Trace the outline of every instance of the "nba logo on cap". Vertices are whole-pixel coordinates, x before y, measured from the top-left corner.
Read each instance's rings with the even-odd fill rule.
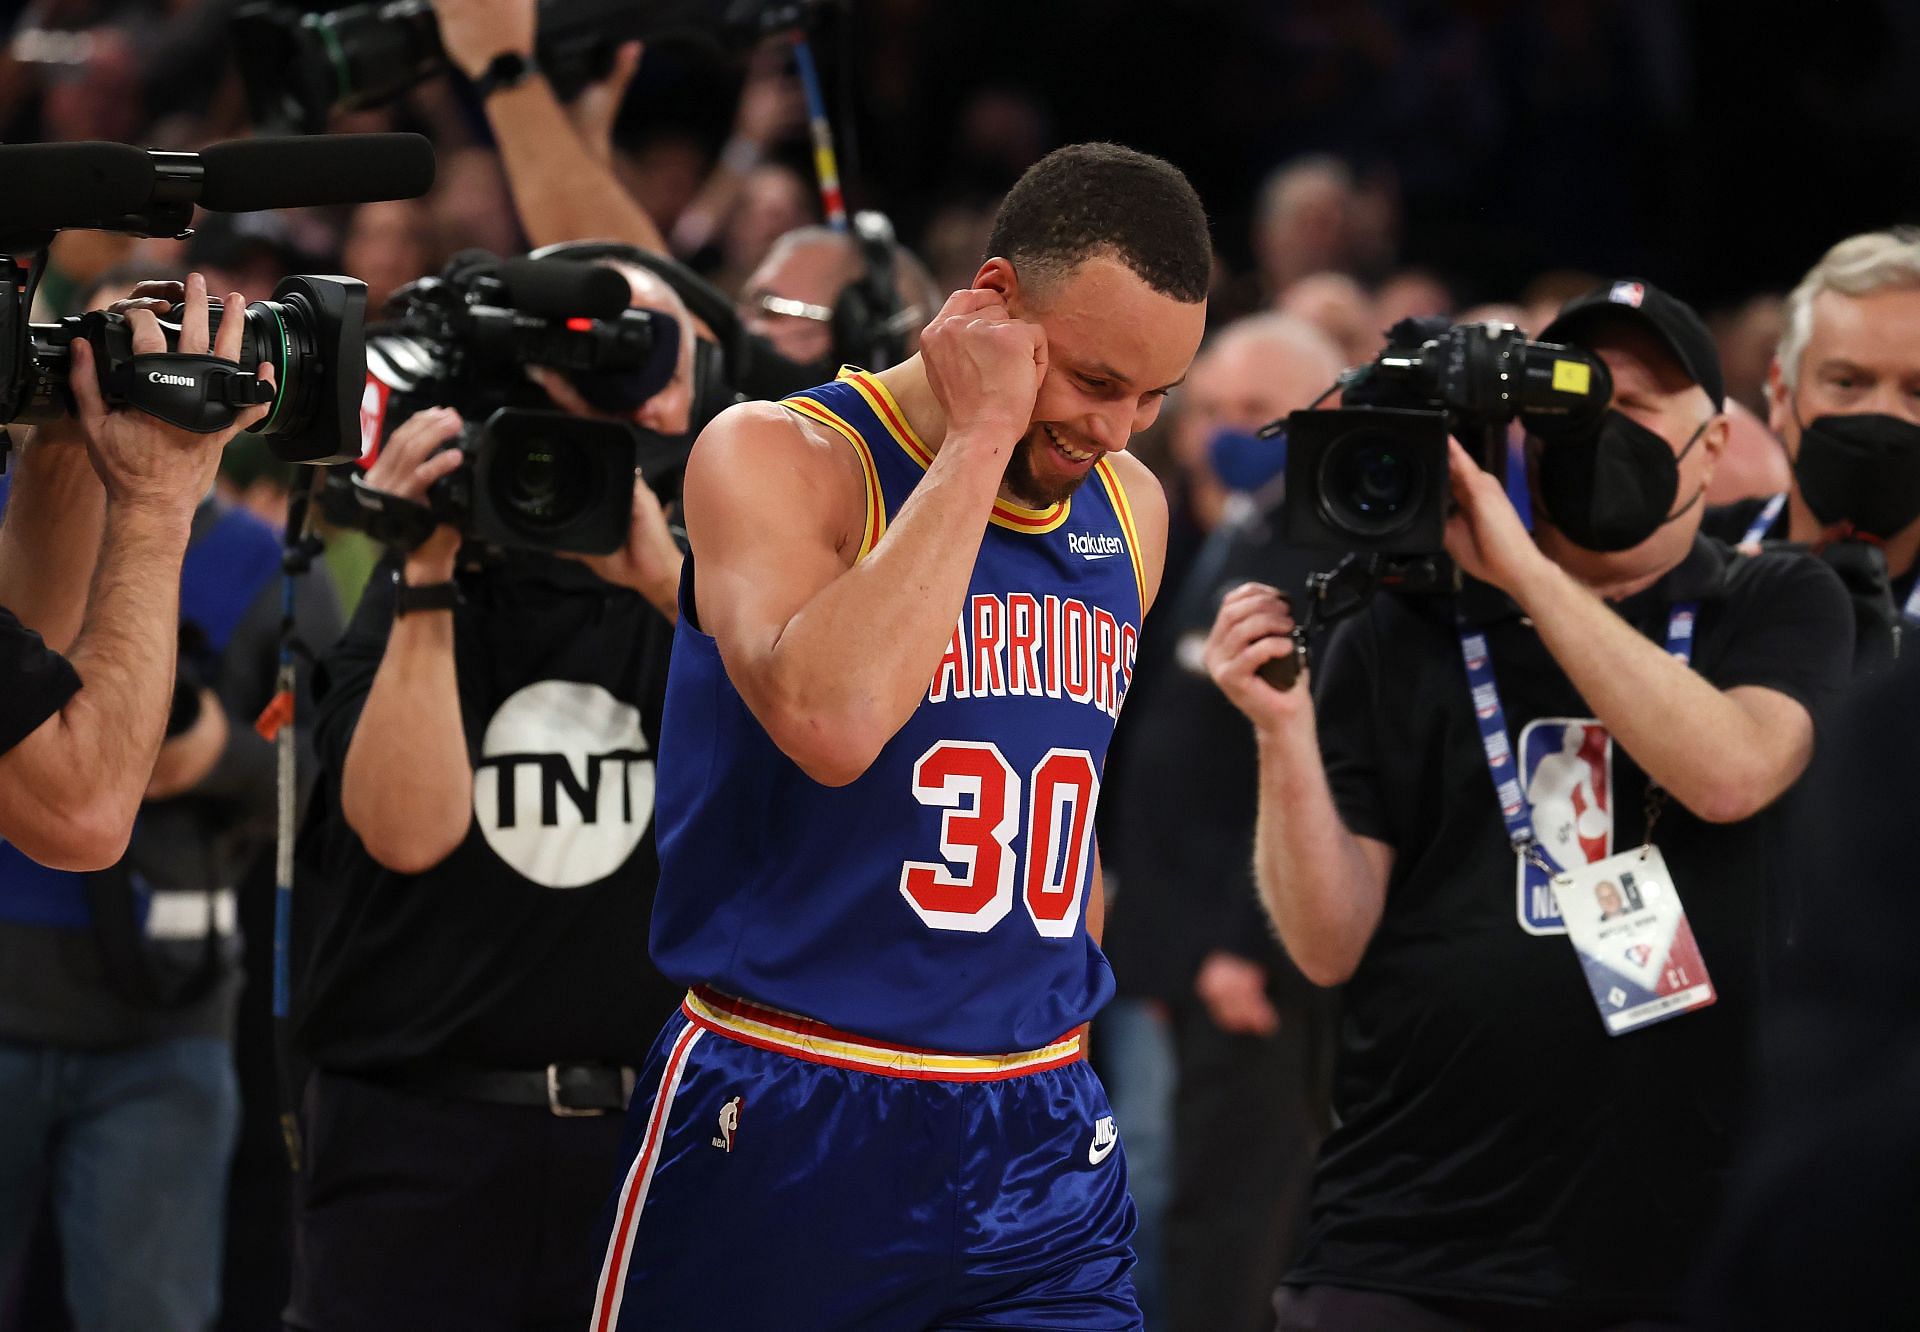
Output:
[[[1642,304],[1645,293],[1644,284],[1637,282],[1622,281],[1614,283],[1607,298],[1613,303],[1621,304],[1638,309]]]

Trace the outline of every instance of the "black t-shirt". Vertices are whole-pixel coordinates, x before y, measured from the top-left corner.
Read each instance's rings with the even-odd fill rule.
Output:
[[[392,615],[391,560],[378,567],[349,630],[318,671],[315,744],[323,771],[302,840],[303,875],[295,890],[297,1041],[318,1066],[347,1073],[433,1060],[501,1068],[535,1068],[557,1061],[602,1060],[637,1066],[679,997],[646,957],[648,922],[659,869],[653,829],[654,745],[659,729],[672,627],[636,594],[609,586],[570,561],[522,556],[458,575],[464,602],[454,613],[460,703],[475,773],[473,818],[464,841],[441,863],[419,876],[394,873],[371,859],[340,813],[341,769],[385,646]]]
[[[0,607],[0,754],[10,750],[61,709],[81,686],[80,678],[66,658],[47,648],[40,634],[24,626],[12,612]]]
[[[1204,643],[1225,594],[1252,579],[1278,586],[1304,608],[1307,575],[1337,562],[1339,555],[1291,548],[1280,537],[1274,513],[1257,511],[1215,531],[1193,560],[1182,584],[1169,583],[1145,628],[1132,692],[1118,724],[1101,799],[1110,827],[1101,829],[1104,865],[1120,885],[1103,942],[1122,992],[1180,1002],[1193,998],[1193,980],[1206,954],[1222,949],[1266,965],[1287,996],[1303,1004],[1316,1001],[1267,930],[1252,877],[1253,835],[1257,812],[1257,756],[1251,727],[1209,677],[1202,659]]]
[[[1853,607],[1855,626],[1854,668],[1856,675],[1868,675],[1887,669],[1899,653],[1903,613],[1920,575],[1920,564],[1900,575],[1890,577],[1879,549],[1860,542],[1840,542],[1826,546],[1816,554],[1837,572],[1848,591]],[[1701,532],[1732,545],[1753,539],[1774,547],[1805,551],[1808,547],[1790,544],[1788,511],[1784,505],[1755,538],[1753,531],[1773,497],[1751,497],[1708,509],[1703,518]]]
[[[1614,1038],[1606,1034],[1569,940],[1522,930],[1516,866],[1484,756],[1450,600],[1384,597],[1336,632],[1317,669],[1319,734],[1334,799],[1349,828],[1395,848],[1383,919],[1346,990],[1334,1103],[1341,1123],[1323,1149],[1302,1258],[1289,1279],[1587,1311],[1656,1314],[1677,1308],[1688,1267],[1711,1226],[1746,1092],[1751,1025],[1782,925],[1767,884],[1784,802],[1736,825],[1709,825],[1668,799],[1655,831],[1719,996],[1714,1006]],[[1616,609],[1651,640],[1662,641],[1673,601],[1698,600],[1693,667],[1717,687],[1764,686],[1820,713],[1847,683],[1852,624],[1837,578],[1818,562],[1785,552],[1735,560],[1721,543],[1701,538],[1678,568]],[[1475,585],[1461,599],[1469,619],[1484,626],[1515,752],[1530,721],[1592,716],[1532,628],[1506,599]],[[1645,776],[1616,743],[1605,785],[1615,851],[1643,839]]]

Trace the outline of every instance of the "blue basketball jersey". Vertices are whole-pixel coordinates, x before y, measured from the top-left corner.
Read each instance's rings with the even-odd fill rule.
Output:
[[[1092,872],[1094,814],[1108,742],[1133,674],[1144,597],[1139,550],[1128,500],[1108,458],[1069,499],[1043,511],[996,502],[950,644],[920,705],[860,779],[838,789],[817,784],[775,746],[730,683],[713,640],[684,612],[675,638],[661,739],[657,815],[662,872],[651,931],[652,954],[663,973],[882,1040],[937,1050],[987,1054],[1044,1046],[1090,1018],[1112,994],[1111,968],[1084,928]],[[868,509],[859,557],[872,550],[933,459],[887,390],[869,375],[848,371],[838,381],[789,398],[784,406],[845,436],[865,472]]]

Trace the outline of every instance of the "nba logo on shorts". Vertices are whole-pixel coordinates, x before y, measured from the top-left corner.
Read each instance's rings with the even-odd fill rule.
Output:
[[[743,1101],[743,1096],[735,1095],[723,1104],[718,1117],[719,1136],[713,1137],[711,1145],[731,1153],[733,1144],[733,1138],[738,1129]]]
[[[1519,741],[1520,783],[1529,804],[1538,848],[1561,869],[1573,868],[1605,858],[1614,851],[1614,805],[1611,787],[1612,742],[1604,727],[1592,719],[1540,718],[1527,725]],[[1565,934],[1565,929],[1545,872],[1524,859],[1516,859],[1517,920],[1531,934]]]
[[[1622,281],[1613,284],[1608,297],[1610,302],[1636,308],[1642,306],[1645,290],[1643,283]]]

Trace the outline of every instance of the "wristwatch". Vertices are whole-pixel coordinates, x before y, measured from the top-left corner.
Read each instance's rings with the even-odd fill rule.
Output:
[[[530,53],[507,51],[494,56],[474,83],[479,98],[483,103],[496,93],[515,88],[541,72],[534,56]]]
[[[461,601],[457,584],[452,580],[415,586],[406,583],[402,570],[396,567],[392,573],[394,592],[394,613],[397,619],[413,612],[451,610]]]

